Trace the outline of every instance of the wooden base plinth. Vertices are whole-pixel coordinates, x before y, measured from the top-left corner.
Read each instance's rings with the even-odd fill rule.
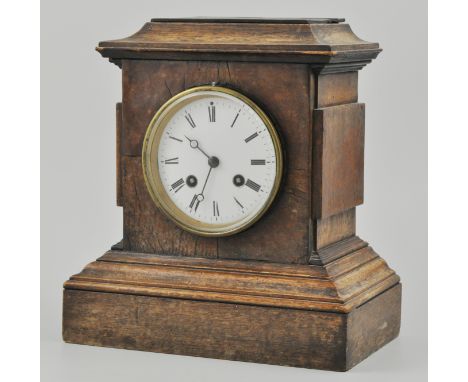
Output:
[[[260,263],[249,264],[234,261],[160,257],[148,255],[111,251],[65,283],[63,310],[63,337],[66,342],[91,345],[233,360],[339,371],[348,370],[397,336],[400,328],[401,287],[398,276],[371,250],[374,256],[367,256],[360,250],[359,262],[353,262],[349,254],[329,266],[290,266]],[[363,279],[364,271],[368,272],[368,277]]]

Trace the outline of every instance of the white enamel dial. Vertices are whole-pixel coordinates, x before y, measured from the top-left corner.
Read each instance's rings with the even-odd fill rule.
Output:
[[[168,102],[156,115],[148,129],[143,156],[143,163],[148,186],[157,204],[177,223],[190,231],[206,235],[225,235],[238,232],[256,221],[270,204],[279,186],[282,164],[281,152],[277,135],[268,118],[255,104],[240,94],[229,89],[218,87],[199,87],[180,94]]]

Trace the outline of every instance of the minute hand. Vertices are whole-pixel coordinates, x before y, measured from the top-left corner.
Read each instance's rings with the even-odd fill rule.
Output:
[[[205,188],[210,175],[213,168],[214,167],[210,167],[209,171],[204,183],[200,196],[201,194],[203,197],[204,190]]]
[[[204,199],[204,197],[203,193],[210,175],[213,167],[210,167],[210,168],[204,183],[203,188],[200,194],[195,194],[195,195],[190,205],[190,208],[193,208],[192,207],[196,200],[195,210],[196,212],[200,201],[201,203]]]

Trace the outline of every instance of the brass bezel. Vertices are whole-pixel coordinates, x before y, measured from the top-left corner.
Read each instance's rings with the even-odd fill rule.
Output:
[[[145,183],[155,205],[170,219],[181,228],[194,234],[211,237],[229,236],[245,230],[258,221],[265,213],[271,205],[279,190],[283,171],[283,157],[280,139],[274,125],[266,114],[251,100],[242,94],[232,89],[221,86],[211,85],[205,85],[192,88],[181,92],[169,99],[156,113],[149,124],[144,139],[142,153],[142,165]],[[241,224],[237,222],[228,224],[212,224],[201,222],[187,215],[174,204],[167,193],[160,179],[158,163],[155,159],[166,122],[173,114],[179,110],[177,106],[185,101],[185,97],[194,93],[210,91],[224,93],[234,97],[247,104],[259,116],[266,126],[272,139],[276,157],[276,174],[274,183],[269,197],[261,209],[254,215],[247,219]],[[186,101],[192,101],[191,97]]]

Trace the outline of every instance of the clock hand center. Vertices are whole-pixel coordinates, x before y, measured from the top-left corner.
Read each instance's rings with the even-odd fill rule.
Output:
[[[215,168],[219,166],[220,161],[219,160],[216,156],[211,156],[213,157],[209,157],[208,162],[208,163],[211,168]]]

